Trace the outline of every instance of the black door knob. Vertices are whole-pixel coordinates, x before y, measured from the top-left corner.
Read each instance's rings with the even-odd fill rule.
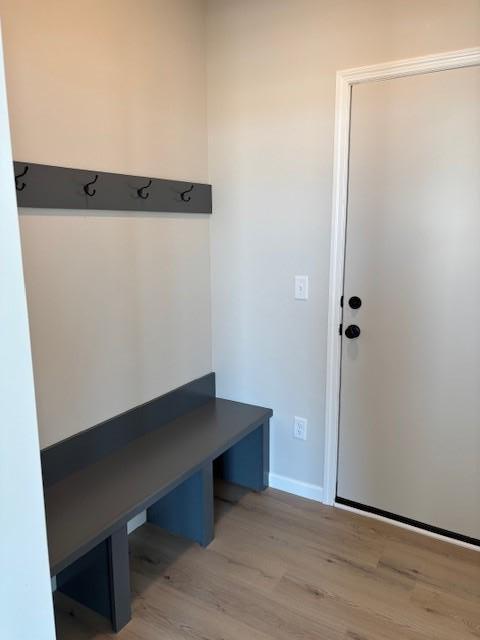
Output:
[[[350,325],[346,328],[345,332],[345,336],[350,339],[355,339],[359,337],[361,333],[361,332],[360,328],[356,325]]]
[[[349,300],[349,306],[353,309],[359,309],[362,305],[362,303],[361,299],[357,296],[352,296]]]

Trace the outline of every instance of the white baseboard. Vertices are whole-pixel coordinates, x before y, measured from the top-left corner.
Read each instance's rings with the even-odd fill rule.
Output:
[[[320,502],[323,502],[323,487],[307,483],[283,476],[271,473],[269,475],[269,486],[273,488],[305,498]]]
[[[127,534],[131,533],[136,529],[141,526],[146,522],[146,511],[142,511],[142,512],[138,514],[127,523]]]

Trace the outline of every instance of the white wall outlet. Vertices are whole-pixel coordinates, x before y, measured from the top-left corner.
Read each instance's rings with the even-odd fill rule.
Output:
[[[307,439],[307,419],[300,417],[294,416],[294,438],[305,440]]]
[[[301,276],[295,276],[295,299],[300,300],[308,300],[308,276],[303,275]]]

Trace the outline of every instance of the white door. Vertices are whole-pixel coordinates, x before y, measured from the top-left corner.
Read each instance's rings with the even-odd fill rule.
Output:
[[[357,85],[352,88],[351,133],[344,294],[337,499],[341,502],[371,509],[467,539],[480,540],[480,66]],[[358,309],[351,308],[349,299],[356,296],[362,301]],[[356,338],[354,326],[361,330]]]
[[[0,436],[0,639],[8,640],[54,640],[55,634],[45,521],[39,447],[26,300],[22,267],[19,228],[14,182],[0,33],[0,409],[1,413]]]

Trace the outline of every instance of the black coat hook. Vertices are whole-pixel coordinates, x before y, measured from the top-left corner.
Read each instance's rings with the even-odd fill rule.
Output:
[[[21,191],[26,187],[26,183],[22,182],[20,186],[19,183],[19,179],[27,174],[27,173],[29,169],[29,165],[26,165],[24,169],[20,174],[16,175],[15,176],[15,181],[16,189],[17,191]]]
[[[187,189],[180,194],[181,200],[185,202],[189,202],[191,200],[191,196],[189,196],[185,195],[193,191],[195,185],[193,183],[190,188]]]
[[[137,192],[138,196],[142,199],[146,199],[148,198],[150,194],[148,193],[144,193],[144,191],[150,187],[152,183],[152,179],[150,179],[147,185],[144,186],[138,189]]]
[[[84,185],[83,189],[87,196],[92,197],[96,194],[96,189],[92,189],[94,190],[90,191],[89,187],[97,182],[99,176],[96,174],[95,178],[90,182],[85,185]]]

